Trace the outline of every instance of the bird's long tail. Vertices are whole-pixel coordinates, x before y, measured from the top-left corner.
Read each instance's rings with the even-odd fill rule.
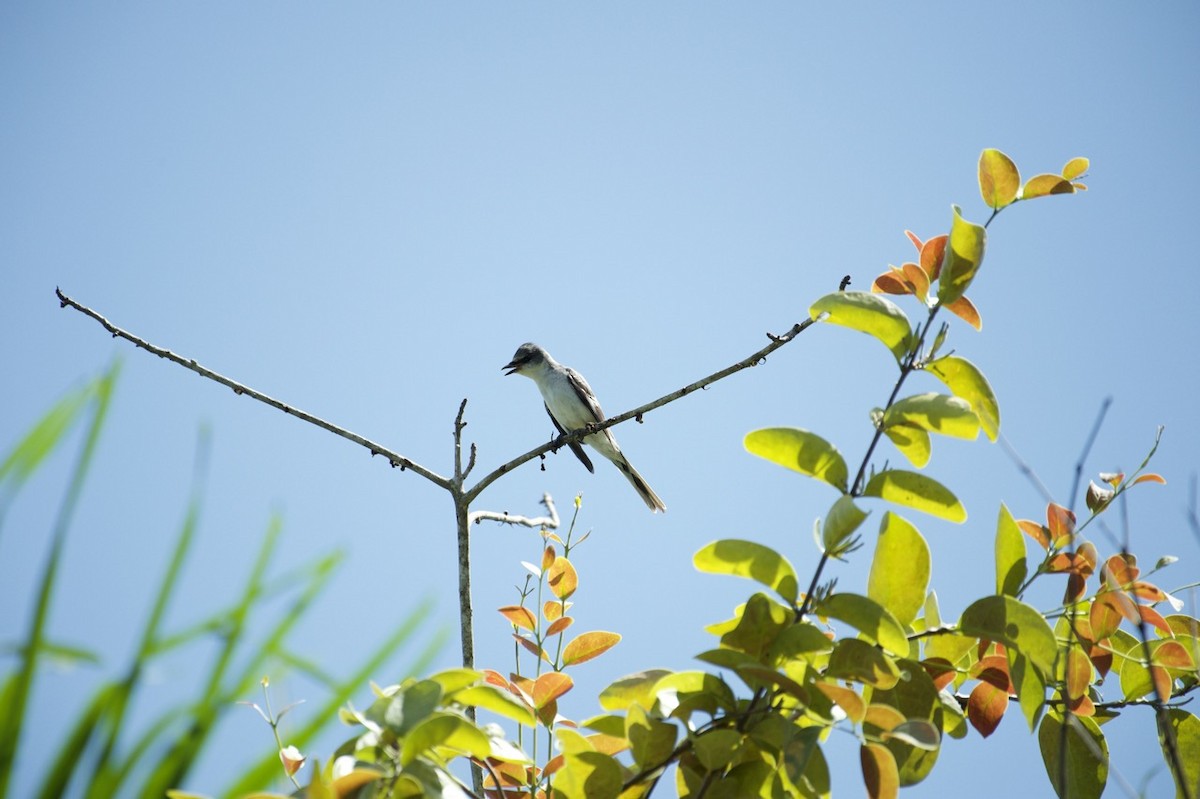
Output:
[[[614,459],[614,462],[632,485],[652,512],[666,511],[666,506],[644,479],[622,455],[619,459]]]

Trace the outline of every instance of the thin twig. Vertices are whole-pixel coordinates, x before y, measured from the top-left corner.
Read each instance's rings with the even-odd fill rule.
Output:
[[[1103,400],[1099,411],[1083,447],[1080,455],[1075,465],[1073,482],[1070,492],[1067,497],[1069,510],[1074,510],[1086,460],[1099,433],[1108,410],[1112,403],[1112,397],[1108,396]]]
[[[548,516],[529,517],[502,512],[488,511],[475,511],[470,513],[468,517],[470,523],[477,524],[483,521],[495,521],[503,524],[518,525],[532,528],[539,527],[550,529],[558,529],[560,522],[554,502],[550,494],[545,493],[540,503],[547,508]]]
[[[545,453],[581,440],[585,437],[634,418],[640,419],[644,414],[683,397],[744,369],[758,365],[764,361],[768,355],[793,340],[817,320],[811,318],[796,324],[784,334],[776,335],[768,333],[771,343],[741,361],[650,402],[620,414],[608,418],[604,422],[587,426],[560,436],[501,465],[479,480],[475,485],[464,492],[467,502],[472,501],[497,479],[521,465]]]
[[[105,317],[65,295],[56,287],[56,294],[62,307],[71,307],[97,321],[116,338],[122,338],[159,357],[169,360],[233,390],[235,394],[248,396],[295,417],[319,427],[368,449],[372,455],[380,455],[387,459],[392,466],[410,470],[443,488],[449,489],[450,480],[401,455],[390,450],[377,443],[269,396],[263,393],[206,368],[195,361],[153,344],[110,323]]]
[[[1006,453],[1020,472],[1033,486],[1047,503],[1054,503],[1054,497],[1046,486],[1040,479],[1035,472],[1019,454],[1004,434],[1001,432],[998,439]]]

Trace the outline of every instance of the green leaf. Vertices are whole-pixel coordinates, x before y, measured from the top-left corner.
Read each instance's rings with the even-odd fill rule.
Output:
[[[490,711],[529,727],[537,726],[533,711],[518,698],[494,685],[482,684],[457,691],[453,696],[453,700],[466,706],[471,706]]]
[[[87,402],[96,391],[97,381],[102,378],[96,378],[85,385],[70,391],[51,407],[10,451],[0,466],[0,482],[13,481],[8,490],[13,491],[34,473],[43,460],[51,453],[66,433],[79,418]]]
[[[1000,418],[997,398],[985,377],[974,364],[964,358],[948,355],[929,362],[924,368],[944,383],[954,395],[967,401],[978,418],[980,424],[988,438],[993,441],[997,439],[1000,427]]]
[[[961,216],[961,209],[957,206],[953,206],[953,222],[939,276],[938,291],[939,304],[948,305],[963,295],[973,280],[982,262],[986,241],[986,232],[983,226],[968,222]]]
[[[1000,508],[995,541],[996,593],[1015,597],[1023,584],[1027,573],[1026,553],[1024,535],[1006,506],[1002,503]]]
[[[1170,726],[1174,734],[1176,749],[1183,772],[1183,781],[1189,786],[1187,795],[1195,796],[1196,786],[1200,784],[1200,719],[1185,710],[1176,707],[1167,710]],[[1160,735],[1160,742],[1163,746],[1164,759],[1168,762],[1170,757],[1164,741]],[[1177,797],[1185,796],[1177,783]]]
[[[759,658],[769,649],[780,632],[791,623],[794,612],[792,608],[784,606],[772,600],[766,595],[760,592],[752,595],[743,607],[739,609],[734,627],[721,635],[720,641],[722,646]]]
[[[1040,612],[1034,608],[1009,596],[993,595],[978,599],[964,611],[959,622],[959,629],[963,634],[1002,643],[1026,655],[1045,678],[1052,678],[1057,651],[1054,633]]]
[[[998,210],[1012,203],[1016,198],[1020,185],[1020,177],[1017,167],[1007,155],[996,149],[984,149],[979,160],[979,184],[983,200],[991,209]]]
[[[899,364],[908,352],[912,334],[911,325],[906,315],[896,304],[885,298],[871,292],[841,291],[828,294],[816,301],[810,308],[810,317],[816,319],[822,314],[826,314],[824,321],[857,330],[877,338],[891,351]]]
[[[436,713],[415,726],[404,738],[400,756],[400,763],[406,766],[418,757],[430,754],[430,750],[435,748],[452,750],[482,759],[487,758],[491,750],[488,736],[464,718],[450,713]]]
[[[932,433],[969,440],[975,439],[979,433],[980,423],[969,402],[961,398],[931,392],[903,398],[892,404],[884,414],[883,422],[885,426],[900,424],[913,425]]]
[[[819,436],[803,429],[782,427],[755,430],[745,436],[744,445],[748,452],[785,467],[828,483],[843,493],[847,492],[848,469],[843,457],[834,446]]]
[[[735,539],[725,539],[710,543],[695,554],[693,560],[695,568],[702,572],[732,575],[751,578],[773,590],[792,605],[797,601],[798,585],[796,572],[788,560],[773,549],[754,542]]]
[[[1067,716],[1068,729],[1065,738],[1066,746],[1064,752],[1062,729],[1064,718],[1055,710],[1048,710],[1038,730],[1039,745],[1048,777],[1059,798],[1098,799],[1104,791],[1108,773],[1108,746],[1098,724],[1091,718],[1074,715]],[[1065,774],[1066,785],[1059,784]]]
[[[564,752],[563,766],[555,773],[553,783],[554,795],[563,799],[616,799],[622,790],[622,776],[621,767],[615,759],[594,750],[584,737],[572,729],[561,727],[555,730]]]
[[[960,523],[967,519],[966,511],[953,493],[936,481],[921,474],[899,470],[887,470],[876,473],[863,490],[863,496],[876,497],[950,521]]]
[[[829,596],[817,606],[816,612],[823,616],[838,619],[855,628],[869,639],[891,652],[900,656],[906,656],[909,650],[909,644],[905,630],[891,613],[878,603],[868,597],[856,594],[839,592]]]
[[[928,464],[931,454],[931,442],[929,434],[924,430],[914,425],[902,424],[893,424],[882,429],[884,433],[897,449],[903,455],[917,468],[922,468]],[[877,410],[881,418],[882,413]]]
[[[672,674],[668,669],[653,669],[626,676],[612,683],[600,693],[599,700],[601,707],[608,711],[626,710],[632,705],[638,705],[645,709],[653,708],[656,699],[655,688],[660,680]]]
[[[718,710],[731,713],[737,704],[731,688],[723,679],[707,672],[695,670],[668,674],[660,679],[653,687],[652,693],[663,715],[672,716],[686,719],[691,712],[699,710],[712,717]],[[642,705],[646,710],[654,705]]]
[[[843,638],[836,642],[826,670],[826,676],[857,682],[883,689],[891,689],[900,679],[900,672],[891,658],[875,646],[856,638]]]
[[[631,752],[635,762],[643,768],[666,762],[674,749],[678,730],[675,725],[649,716],[644,709],[637,705],[632,705],[628,710],[623,735],[630,743]]]
[[[1041,714],[1045,709],[1046,678],[1035,668],[1031,666],[1029,658],[1017,650],[1007,649],[1010,679],[1017,693],[1020,706],[1032,733],[1035,729]]]
[[[850,496],[842,496],[837,499],[826,517],[823,529],[823,551],[835,556],[866,518],[869,514],[858,508]]]
[[[924,606],[931,570],[931,559],[928,544],[915,526],[893,512],[886,512],[881,521],[879,534],[869,576],[867,595],[881,606],[887,608],[901,625],[910,625]]]
[[[916,784],[927,776],[937,761],[941,727],[944,713],[941,697],[931,678],[916,660],[905,659],[898,662],[903,678],[890,690],[874,690],[871,697],[871,705],[885,705],[896,709],[907,720],[892,729],[886,737],[886,745],[893,755],[899,768],[901,786]]]

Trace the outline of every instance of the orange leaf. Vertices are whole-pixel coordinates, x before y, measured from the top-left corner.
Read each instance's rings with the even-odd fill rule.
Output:
[[[889,705],[874,703],[867,708],[863,721],[878,727],[885,732],[889,732],[906,721],[906,717],[897,709]]]
[[[1068,700],[1068,704],[1071,712],[1076,715],[1090,717],[1094,716],[1096,711],[1095,704],[1086,693],[1080,697]]]
[[[938,279],[948,240],[948,234],[941,234],[926,241],[922,247],[919,261],[920,265],[932,281]]]
[[[1166,484],[1166,480],[1161,475],[1154,473],[1148,473],[1140,476],[1134,480],[1132,484],[1134,485],[1145,482],[1152,482],[1162,484]]]
[[[1142,619],[1153,626],[1161,632],[1167,637],[1174,637],[1170,626],[1160,614],[1150,606],[1142,605],[1137,605],[1138,611]]]
[[[1164,701],[1170,698],[1173,692],[1173,679],[1165,668],[1157,666],[1151,666],[1150,669],[1151,678],[1157,694]]]
[[[1076,549],[1078,571],[1086,576],[1094,573],[1098,560],[1098,552],[1095,546],[1090,542],[1085,542]]]
[[[895,799],[898,795],[900,783],[899,771],[894,756],[888,748],[880,744],[868,743],[860,747],[860,761],[865,785],[869,799]]]
[[[602,631],[595,631],[582,634],[567,644],[563,652],[563,666],[585,662],[599,656],[612,647],[621,640],[621,636],[615,633]]]
[[[1018,520],[1017,523],[1019,528],[1045,549],[1049,549],[1050,541],[1049,531],[1045,527],[1038,523],[1031,520]]]
[[[931,658],[921,661],[921,665],[933,681],[935,688],[940,691],[948,685],[953,682],[956,676],[956,671],[947,659],[943,658]]]
[[[927,301],[930,282],[927,274],[917,264],[909,262],[902,265],[901,270],[907,283],[917,297],[923,302]]]
[[[866,706],[861,697],[855,690],[831,683],[817,682],[816,688],[831,701],[838,705],[846,714],[850,721],[858,725],[866,715]]]
[[[982,329],[982,323],[980,314],[972,302],[964,295],[945,306],[946,309],[958,316],[969,324],[978,331]]]
[[[1078,646],[1072,646],[1067,650],[1066,667],[1066,682],[1067,696],[1072,700],[1076,700],[1086,695],[1089,686],[1092,678],[1092,666],[1090,660]]]
[[[1064,604],[1071,604],[1081,599],[1086,593],[1086,577],[1081,574],[1077,571],[1072,571],[1069,576],[1067,586],[1064,592]]]
[[[1058,175],[1042,174],[1030,178],[1026,183],[1021,193],[1021,199],[1025,200],[1048,195],[1065,194],[1073,193],[1075,189],[1072,183]]]
[[[574,593],[578,585],[578,577],[575,569],[566,557],[560,557],[555,559],[545,573],[549,585],[554,595],[561,599],[566,599]]]
[[[1104,581],[1113,588],[1119,590],[1130,584],[1137,576],[1138,570],[1119,554],[1111,556],[1106,560],[1103,571]]]
[[[508,681],[504,676],[492,669],[485,669],[483,672],[486,683],[505,688],[508,688]]]
[[[894,272],[885,272],[878,276],[872,285],[872,292],[896,295],[906,295],[912,292],[906,283]]]
[[[536,656],[550,663],[550,659],[545,651],[540,648],[535,642],[516,634],[512,635],[521,646]]]
[[[1152,662],[1156,665],[1168,668],[1191,670],[1195,669],[1195,662],[1190,651],[1180,642],[1173,640],[1167,640],[1158,645],[1154,650]]]
[[[513,625],[522,628],[532,631],[536,630],[536,620],[532,613],[526,608],[522,606],[506,606],[498,609]]]
[[[1047,507],[1047,526],[1050,532],[1051,539],[1057,547],[1065,545],[1075,531],[1076,516],[1069,509],[1054,503],[1049,503]]]
[[[541,710],[571,689],[574,681],[566,674],[562,672],[548,672],[539,676],[534,683],[532,694],[535,709]]]
[[[1118,592],[1106,591],[1099,594],[1094,601],[1088,614],[1093,635],[1100,639],[1107,638],[1119,628],[1122,617],[1127,615],[1127,610],[1118,606],[1118,597],[1124,596]],[[1135,614],[1137,610],[1130,608]]]
[[[1106,677],[1111,669],[1114,660],[1114,656],[1111,650],[1111,643],[1110,639],[1105,638],[1090,648],[1089,657],[1098,674],[1101,678]]]
[[[573,618],[568,616],[564,616],[552,622],[545,632],[547,637],[559,634],[561,632],[569,627],[573,622]]]
[[[967,708],[968,719],[972,725],[984,738],[988,737],[993,733],[1000,722],[1009,704],[1009,695],[1007,691],[985,680],[980,682],[972,691],[968,699]]]
[[[1168,597],[1163,591],[1156,586],[1148,582],[1139,580],[1130,584],[1129,589],[1140,599],[1149,601],[1153,603],[1162,602]]]
[[[549,600],[544,603],[542,611],[546,620],[552,622],[563,616],[566,610],[570,609],[572,603],[553,600]]]
[[[543,571],[549,567],[553,563],[557,556],[556,551],[552,545],[547,545],[544,551],[542,561],[542,567]]]
[[[909,240],[913,243],[919,253],[921,250],[923,245],[921,239],[918,237],[911,230],[906,230],[905,233]]]

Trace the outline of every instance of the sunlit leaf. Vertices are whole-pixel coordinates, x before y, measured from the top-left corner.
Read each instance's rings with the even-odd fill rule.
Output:
[[[848,719],[855,724],[861,723],[866,714],[866,705],[858,692],[848,687],[826,682],[816,682],[815,687],[831,701],[838,705],[846,714]]]
[[[898,470],[885,470],[875,474],[869,481],[863,491],[864,496],[875,497],[918,510],[954,522],[964,522],[967,516],[966,510],[952,493],[938,482],[921,474]]]
[[[962,633],[991,641],[1002,643],[1025,654],[1044,676],[1052,677],[1057,650],[1054,633],[1041,613],[1034,608],[1009,596],[993,595],[975,601],[963,613],[959,622],[959,628]]]
[[[912,263],[906,263],[901,266],[901,271],[907,284],[911,287],[913,293],[923,302],[927,301],[930,284],[929,276],[925,272],[918,264]]]
[[[959,297],[951,302],[944,305],[945,309],[959,317],[965,321],[978,331],[982,330],[982,324],[981,315],[973,303],[967,296],[964,295]]]
[[[552,671],[541,674],[534,682],[531,694],[535,709],[541,710],[570,690],[573,686],[573,680],[565,673]]]
[[[725,539],[710,543],[697,552],[693,558],[694,567],[701,572],[732,575],[751,578],[772,589],[790,603],[795,603],[798,593],[798,585],[796,573],[790,562],[776,551],[756,542],[734,539]]]
[[[931,571],[931,559],[928,544],[914,525],[892,512],[886,512],[882,518],[868,582],[868,596],[883,607],[888,608],[899,623],[906,626],[912,623],[924,605]]]
[[[646,709],[652,708],[655,702],[655,687],[661,679],[670,676],[672,672],[662,669],[653,669],[626,676],[612,683],[600,693],[599,700],[601,706],[608,711],[619,711],[627,709],[631,705],[636,704]]]
[[[899,790],[899,774],[894,757],[888,748],[880,744],[867,743],[860,747],[860,761],[865,785],[869,799],[897,799]]]
[[[968,698],[967,707],[967,717],[972,726],[985,738],[992,734],[1002,719],[1009,703],[1008,674],[994,668],[988,668],[977,675],[980,681],[972,690]]]
[[[1062,177],[1068,181],[1072,181],[1086,173],[1090,165],[1089,159],[1085,157],[1076,157],[1067,162],[1062,171]]]
[[[1006,506],[1001,503],[995,541],[996,593],[1015,597],[1023,584],[1027,573],[1027,567],[1024,537],[1015,520]]]
[[[574,639],[564,648],[562,657],[564,666],[582,663],[597,657],[614,646],[621,640],[621,636],[617,633],[602,631],[596,631],[581,634]]]
[[[531,708],[511,693],[491,684],[485,684],[464,689],[455,693],[452,697],[454,701],[466,706],[473,706],[487,710],[530,727],[535,726],[534,715]]]
[[[882,293],[894,295],[906,295],[912,293],[910,286],[906,283],[901,274],[894,270],[890,270],[877,276],[872,284],[872,292]]]
[[[849,496],[842,496],[837,499],[826,517],[823,529],[823,543],[824,551],[834,554],[838,553],[845,543],[854,533],[869,514],[861,510]],[[793,603],[796,597],[792,597]]]
[[[498,609],[513,625],[532,631],[536,629],[536,620],[532,612],[522,606],[506,606]]]
[[[1020,177],[1017,167],[1009,157],[999,150],[989,148],[982,151],[979,162],[978,176],[980,190],[984,203],[994,210],[998,210],[1012,203],[1016,198],[1020,185]]]
[[[883,425],[902,424],[914,425],[929,432],[956,438],[971,440],[977,437],[980,427],[979,419],[966,399],[932,392],[902,398],[896,401],[884,412]]]
[[[949,234],[941,234],[928,240],[920,247],[920,265],[929,277],[931,281],[939,278],[942,264],[944,260],[945,251],[949,238]]]
[[[627,712],[623,737],[628,740],[635,763],[644,768],[657,765],[668,761],[675,747],[678,731],[676,725],[651,717],[644,709],[637,705],[632,705]]]
[[[1043,196],[1074,193],[1075,189],[1072,183],[1057,175],[1047,174],[1041,174],[1027,180],[1021,194],[1021,199],[1026,200]]]
[[[1131,485],[1134,485],[1146,482],[1151,482],[1161,484],[1166,484],[1167,481],[1161,475],[1153,473],[1149,473],[1141,475],[1132,481]]]
[[[1038,731],[1038,739],[1047,775],[1058,797],[1098,798],[1103,793],[1107,779],[1109,758],[1107,743],[1098,725],[1093,719],[1071,715],[1066,717],[1068,726],[1064,737],[1062,730],[1064,718],[1057,710],[1050,710],[1045,714]],[[1065,776],[1066,784],[1060,784]]]
[[[753,431],[745,436],[744,445],[748,452],[785,467],[828,483],[843,492],[847,492],[848,469],[843,457],[834,446],[816,434],[797,428],[767,428]]]
[[[887,299],[868,292],[841,291],[828,294],[816,301],[810,308],[810,316],[815,319],[826,313],[825,321],[863,332],[880,340],[892,353],[899,364],[907,353],[911,337],[911,325],[907,317],[899,307]]]
[[[929,434],[918,426],[899,423],[890,425],[884,428],[883,432],[902,454],[917,468],[921,468],[928,464],[931,454],[931,440]]]
[[[983,259],[986,243],[986,232],[983,226],[966,221],[961,215],[961,211],[958,206],[953,206],[953,222],[940,272],[938,287],[938,301],[944,305],[954,302],[965,293],[978,271]]]
[[[856,638],[844,638],[837,641],[830,656],[826,672],[827,676],[861,683],[884,689],[892,688],[900,679],[900,672],[894,661],[876,646]]]
[[[438,713],[419,723],[404,737],[400,757],[401,764],[408,765],[419,756],[436,747],[442,749],[450,749],[479,758],[487,758],[490,754],[490,743],[486,734],[461,716],[449,713]]]
[[[578,587],[578,577],[575,569],[569,560],[565,557],[557,557],[547,569],[545,573],[548,584],[555,596],[564,599],[570,597]]]
[[[1180,708],[1171,708],[1166,710],[1171,728],[1174,734],[1175,747],[1183,773],[1181,781],[1190,786],[1200,785],[1200,720],[1192,713]],[[1160,742],[1166,762],[1170,762],[1170,753],[1167,749],[1165,740],[1160,735]]]
[[[889,611],[878,603],[868,597],[852,593],[838,592],[829,596],[817,606],[816,611],[819,615],[839,620],[853,627],[869,639],[889,651],[902,657],[907,655],[909,648],[906,631]]]
[[[967,359],[952,355],[947,355],[930,362],[926,366],[926,370],[944,383],[954,395],[967,401],[977,416],[981,426],[990,440],[995,441],[998,436],[1000,425],[998,402],[990,384],[976,366]]]

